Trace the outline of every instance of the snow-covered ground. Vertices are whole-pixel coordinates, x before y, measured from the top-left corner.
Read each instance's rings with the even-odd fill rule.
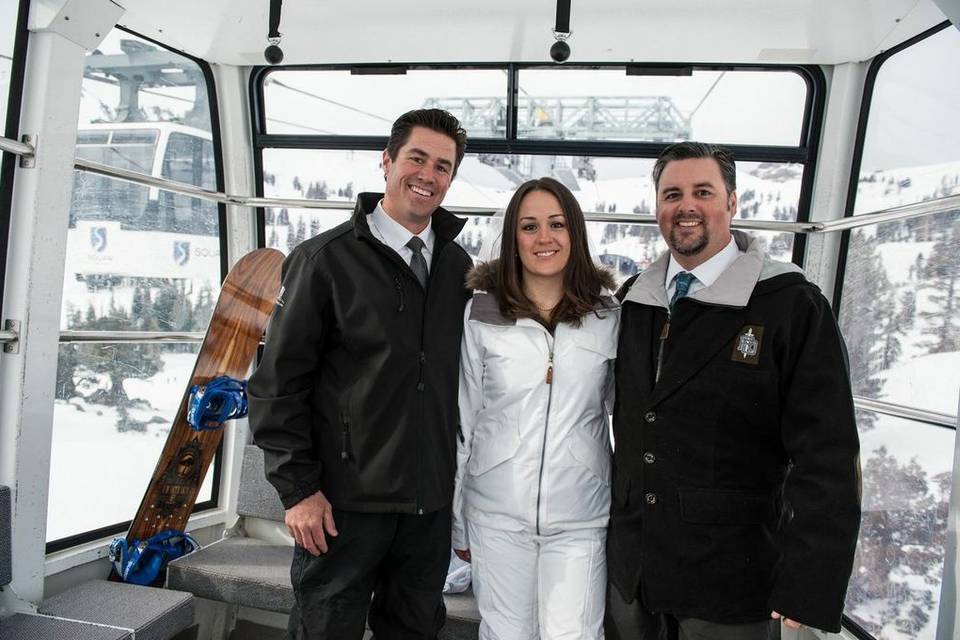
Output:
[[[146,425],[146,431],[118,431],[116,408],[89,403],[77,397],[69,402],[57,401],[54,408],[54,426],[51,453],[51,470],[47,533],[49,541],[131,519],[136,512],[156,465],[194,364],[195,354],[168,353],[162,355],[164,368],[148,380],[129,379],[123,384],[130,398],[144,398],[153,409],[137,411],[142,421],[158,415],[163,421]],[[197,501],[211,499],[212,475],[208,472]]]

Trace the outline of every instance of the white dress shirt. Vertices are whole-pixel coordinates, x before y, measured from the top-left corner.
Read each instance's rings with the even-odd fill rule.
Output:
[[[691,295],[697,291],[713,284],[728,267],[744,252],[740,251],[731,234],[727,244],[723,249],[706,261],[690,271],[696,278],[691,282],[687,295]],[[667,299],[671,300],[676,287],[675,275],[687,270],[678,263],[671,254],[664,284],[667,292]]]
[[[367,222],[373,236],[378,240],[392,249],[409,265],[413,252],[406,245],[414,235],[402,225],[388,215],[383,209],[381,200],[373,212],[367,215]],[[426,261],[428,272],[430,268],[435,238],[431,222],[417,236],[424,242],[424,247],[421,252]]]

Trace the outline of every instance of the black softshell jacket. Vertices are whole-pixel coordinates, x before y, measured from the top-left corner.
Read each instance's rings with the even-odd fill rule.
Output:
[[[616,440],[613,503],[608,542],[610,578],[628,601],[638,594],[648,609],[729,624],[767,620],[772,610],[816,628],[839,632],[845,590],[851,571],[860,518],[858,442],[845,349],[834,317],[821,292],[800,273],[764,258],[755,241],[747,247],[747,236],[734,232],[744,254],[711,287],[677,302],[669,324],[664,288],[665,259],[654,264],[633,285],[623,301],[616,373],[615,436]]]
[[[464,284],[465,272],[473,265],[470,257],[454,240],[465,222],[440,208],[432,216],[435,243],[426,291],[398,254],[372,236],[365,216],[373,211],[383,194],[361,193],[351,220],[297,246],[283,264],[283,288],[267,332],[263,356],[249,383],[250,421],[255,443],[263,449],[267,475],[287,509],[320,489],[337,509],[367,512],[427,513],[450,505],[453,493],[457,426],[458,364],[465,303],[470,295]]]

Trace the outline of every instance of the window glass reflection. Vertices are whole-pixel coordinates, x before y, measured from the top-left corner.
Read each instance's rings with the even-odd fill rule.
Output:
[[[60,329],[80,331],[137,331],[202,332],[207,328],[220,287],[221,267],[218,208],[214,203],[76,170],[69,218]],[[126,521],[134,515],[178,409],[196,357],[198,343],[158,344],[116,342],[104,344],[64,343],[59,348],[55,397],[47,539],[54,540]],[[79,157],[111,166],[215,190],[216,165],[206,83],[201,67],[189,59],[116,29],[86,58],[76,148]],[[90,495],[103,495],[110,487],[125,487],[124,491],[91,508]],[[197,501],[212,499],[209,475]]]
[[[943,197],[960,193],[960,122],[957,118],[957,106],[960,102],[960,76],[949,61],[960,59],[960,31],[951,26],[892,56],[879,69],[872,97],[858,184],[855,212],[862,213]]]
[[[725,144],[755,144],[797,146],[800,140],[807,87],[801,76],[791,72],[694,70],[690,76],[660,76],[626,75],[623,68],[595,69],[552,68],[548,69],[521,69],[519,73],[518,138],[578,140],[627,140],[653,142],[672,142],[684,140],[702,140]]]
[[[960,385],[960,303],[960,210],[953,210],[919,218],[870,226],[855,230],[850,233],[839,318],[849,353],[853,388],[855,394],[955,416]]]
[[[532,177],[551,176],[568,186],[586,212],[629,214],[653,214],[655,206],[651,159],[487,154],[467,154],[445,199],[447,206],[482,207],[496,210],[505,208],[516,187]],[[265,196],[351,202],[360,191],[382,191],[384,186],[380,152],[364,151],[268,149],[263,151]],[[796,221],[803,167],[794,163],[738,163],[739,219]],[[595,254],[623,279],[645,267],[666,248],[655,226],[624,223],[590,222],[588,229]],[[266,245],[286,252],[308,238],[347,220],[349,211],[278,208],[266,210]],[[472,215],[457,240],[477,259],[489,259],[501,230],[499,220]],[[789,261],[792,257],[793,233],[752,232],[774,258]]]
[[[951,485],[955,431],[865,411],[858,411],[858,419],[861,441],[861,459],[863,475],[863,516],[852,576],[847,590],[845,613],[879,640],[933,639],[935,635],[944,563],[944,550]]]
[[[443,108],[458,116],[469,136],[476,138],[503,138],[506,132],[505,99],[507,92],[507,75],[504,69],[409,70],[403,74],[381,74],[373,75],[353,74],[348,70],[277,70],[268,74],[263,82],[267,132],[272,134],[347,135],[385,135],[398,115],[410,110],[420,108]]]

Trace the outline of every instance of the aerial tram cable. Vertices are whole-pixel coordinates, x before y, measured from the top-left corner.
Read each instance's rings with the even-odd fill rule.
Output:
[[[269,83],[296,93],[324,102],[373,118],[389,123],[393,123],[393,120],[371,112],[365,111],[356,107],[333,100],[282,82],[268,75],[267,80]]]
[[[701,107],[715,88],[727,73],[726,71],[722,71],[709,88],[696,106],[687,116],[687,121],[692,121],[692,119],[695,114]]]
[[[279,46],[282,35],[279,31],[279,27],[281,16],[282,4],[282,0],[270,0],[268,41],[269,45],[264,52],[264,57],[269,64],[274,65],[281,63],[283,59],[284,55],[282,50]]]

